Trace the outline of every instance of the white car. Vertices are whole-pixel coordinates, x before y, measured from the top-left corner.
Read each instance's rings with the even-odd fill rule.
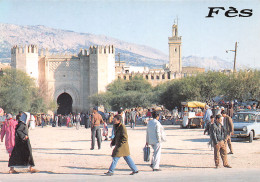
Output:
[[[234,128],[234,135],[231,136],[233,137],[247,137],[250,143],[254,140],[253,139],[260,136],[260,111],[252,110],[248,110],[246,111],[241,111],[236,113],[233,118]]]

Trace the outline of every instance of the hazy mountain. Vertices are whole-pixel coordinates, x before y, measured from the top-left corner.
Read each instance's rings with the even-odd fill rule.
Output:
[[[168,62],[169,56],[156,49],[147,46],[130,43],[113,38],[102,35],[98,35],[86,33],[79,33],[71,31],[51,28],[40,25],[34,26],[22,26],[10,24],[6,24],[0,23],[0,62],[10,62],[10,50],[13,45],[21,45],[36,44],[40,48],[48,48],[50,52],[57,53],[70,53],[74,54],[79,52],[80,49],[87,49],[91,46],[96,45],[114,45],[116,49],[116,54],[120,52],[120,61],[126,61],[127,64],[135,66],[160,67],[164,64]],[[192,66],[203,67],[207,69],[216,69],[214,70],[223,69],[233,69],[233,63],[227,62],[216,57],[208,58],[190,56],[188,57],[183,57],[183,66]],[[118,60],[118,56],[116,56],[116,60]]]
[[[53,53],[57,52],[62,53],[78,53],[81,48],[86,49],[90,46],[97,45],[114,45],[116,49],[116,53],[120,52],[121,56],[120,57],[122,61],[126,61],[132,64],[155,66],[161,65],[167,62],[168,56],[156,49],[146,46],[129,43],[102,35],[97,35],[86,33],[79,33],[71,31],[51,28],[40,25],[34,26],[22,26],[10,24],[0,24],[0,58],[10,58],[10,48],[14,45],[36,44],[40,48],[47,48]]]
[[[215,56],[213,57],[205,57],[187,56],[189,57],[184,57],[182,58],[183,64],[183,66],[193,66],[205,68],[207,70],[220,70],[229,69],[233,69],[233,62],[229,62],[219,58]],[[247,67],[243,65],[239,64],[237,64],[236,67],[236,69],[246,69]]]

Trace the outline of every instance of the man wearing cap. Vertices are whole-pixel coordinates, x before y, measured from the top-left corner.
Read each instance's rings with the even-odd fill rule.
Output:
[[[232,118],[227,115],[226,111],[222,111],[221,113],[223,117],[223,125],[226,131],[226,141],[225,141],[228,146],[230,150],[229,154],[233,154],[233,150],[231,142],[231,135],[232,135],[234,131],[234,127],[233,123]]]
[[[98,149],[101,149],[101,137],[100,124],[104,122],[101,115],[98,112],[98,107],[94,107],[93,109],[93,113],[91,121],[91,140],[92,138],[91,149],[89,150],[94,150],[95,142],[95,137],[97,137],[98,147]]]

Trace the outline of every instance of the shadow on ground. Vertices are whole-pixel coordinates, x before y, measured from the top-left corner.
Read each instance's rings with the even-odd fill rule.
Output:
[[[199,142],[209,142],[209,138],[198,138],[196,139],[188,139],[183,141]]]
[[[216,168],[214,167],[201,166],[197,167],[199,166],[184,166],[170,165],[160,164],[160,166],[162,169],[163,171],[163,168],[176,168],[191,169],[196,168],[205,169]],[[150,167],[150,164],[135,164],[138,166],[145,166]]]
[[[73,140],[71,141],[61,141],[64,142],[90,142],[92,140]]]
[[[186,149],[188,148],[183,149],[171,148],[163,148],[161,149],[168,150],[186,150],[184,151],[188,150],[201,151],[208,151],[208,149]]]
[[[249,143],[249,139],[247,138],[232,138],[232,140],[231,138],[232,142],[236,142],[245,143]],[[254,138],[253,142],[258,140],[259,142],[259,138]]]
[[[42,152],[38,152],[44,154],[58,155],[56,154],[61,155],[79,155],[94,156],[110,156],[112,155],[104,154],[88,154],[74,153],[52,153]]]
[[[173,154],[184,155],[213,155],[209,153],[187,153],[173,152],[163,152],[160,154],[164,155],[162,154],[172,154],[175,155]]]
[[[97,168],[83,167],[69,166],[61,166],[64,167],[71,169],[75,169],[86,170],[97,170],[108,171],[109,166],[106,168]],[[114,169],[117,171],[132,171],[129,169]]]
[[[33,150],[63,150],[67,151],[74,150],[82,150],[84,149],[79,149],[65,148],[33,148]]]
[[[8,161],[0,161],[1,162],[10,162]]]

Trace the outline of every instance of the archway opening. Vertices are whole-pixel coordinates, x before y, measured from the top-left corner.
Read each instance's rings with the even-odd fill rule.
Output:
[[[58,107],[57,114],[67,115],[68,114],[72,112],[72,105],[73,101],[71,96],[67,93],[63,92],[65,93],[62,93],[62,94],[58,96],[57,101]]]

